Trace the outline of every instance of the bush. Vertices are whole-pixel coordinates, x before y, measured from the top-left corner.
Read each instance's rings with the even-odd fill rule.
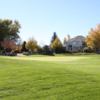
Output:
[[[48,55],[54,56],[54,53],[53,48],[52,50],[49,46],[45,45],[43,48],[43,54]]]
[[[17,53],[21,53],[21,50],[17,49],[15,49],[14,52]]]
[[[94,51],[94,50],[88,47],[85,47],[83,50],[83,52],[89,53],[93,53]]]

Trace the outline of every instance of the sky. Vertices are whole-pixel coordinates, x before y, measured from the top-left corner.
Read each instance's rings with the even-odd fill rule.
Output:
[[[24,40],[27,40],[32,37],[33,37],[37,40],[40,45],[49,44],[54,31],[55,32],[56,32],[59,38],[63,41],[64,37],[65,37],[68,35],[70,35],[72,37],[79,35],[81,35],[86,36],[91,28],[95,27],[96,25],[100,23],[100,0],[0,0],[0,18],[3,19],[7,19],[18,20],[21,25],[20,33],[19,34],[24,42]]]

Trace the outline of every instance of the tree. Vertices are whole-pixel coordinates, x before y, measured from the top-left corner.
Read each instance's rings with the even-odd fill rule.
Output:
[[[66,36],[63,41],[63,46],[66,47],[67,40]]]
[[[53,49],[56,53],[62,53],[63,51],[63,46],[61,42],[56,33],[57,32],[54,32],[52,37],[50,46],[52,50]]]
[[[0,46],[2,41],[3,42],[5,40],[15,40],[16,41],[19,37],[18,32],[19,34],[19,30],[21,27],[18,21],[14,20],[16,21],[13,21],[8,19],[4,20],[0,19]]]
[[[26,45],[26,41],[24,41],[22,45],[22,49],[21,50],[22,52],[26,52],[27,50]]]
[[[37,41],[33,38],[30,38],[27,43],[26,46],[31,52],[33,52],[37,51],[38,47]]]
[[[56,31],[55,33],[54,31],[51,41],[51,43],[53,43],[57,37]]]
[[[63,46],[59,38],[57,37],[53,42],[51,45],[51,48],[57,53],[62,53],[63,49]]]
[[[91,48],[91,49],[100,50],[100,24],[98,25],[97,26],[97,27],[93,29],[91,29],[86,39],[87,46]]]
[[[16,43],[14,41],[10,40],[6,40],[2,43],[1,43],[4,48],[9,48],[14,50],[16,47]]]
[[[22,48],[22,39],[20,37],[17,41],[16,46],[16,50],[14,50],[18,53],[20,53]]]

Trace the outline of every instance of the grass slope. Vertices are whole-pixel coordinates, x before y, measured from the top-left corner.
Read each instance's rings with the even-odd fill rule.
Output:
[[[0,100],[100,100],[100,56],[95,55],[93,56],[63,56],[59,57],[59,56],[55,57],[51,57],[45,56],[39,57],[32,56],[34,57],[0,57]]]

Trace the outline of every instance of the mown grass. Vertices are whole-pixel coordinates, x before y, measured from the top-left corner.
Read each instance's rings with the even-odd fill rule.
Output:
[[[100,100],[100,56],[98,55],[91,55],[87,56],[59,56],[54,57],[44,56],[38,57],[40,56],[26,57],[0,57],[0,100]]]

